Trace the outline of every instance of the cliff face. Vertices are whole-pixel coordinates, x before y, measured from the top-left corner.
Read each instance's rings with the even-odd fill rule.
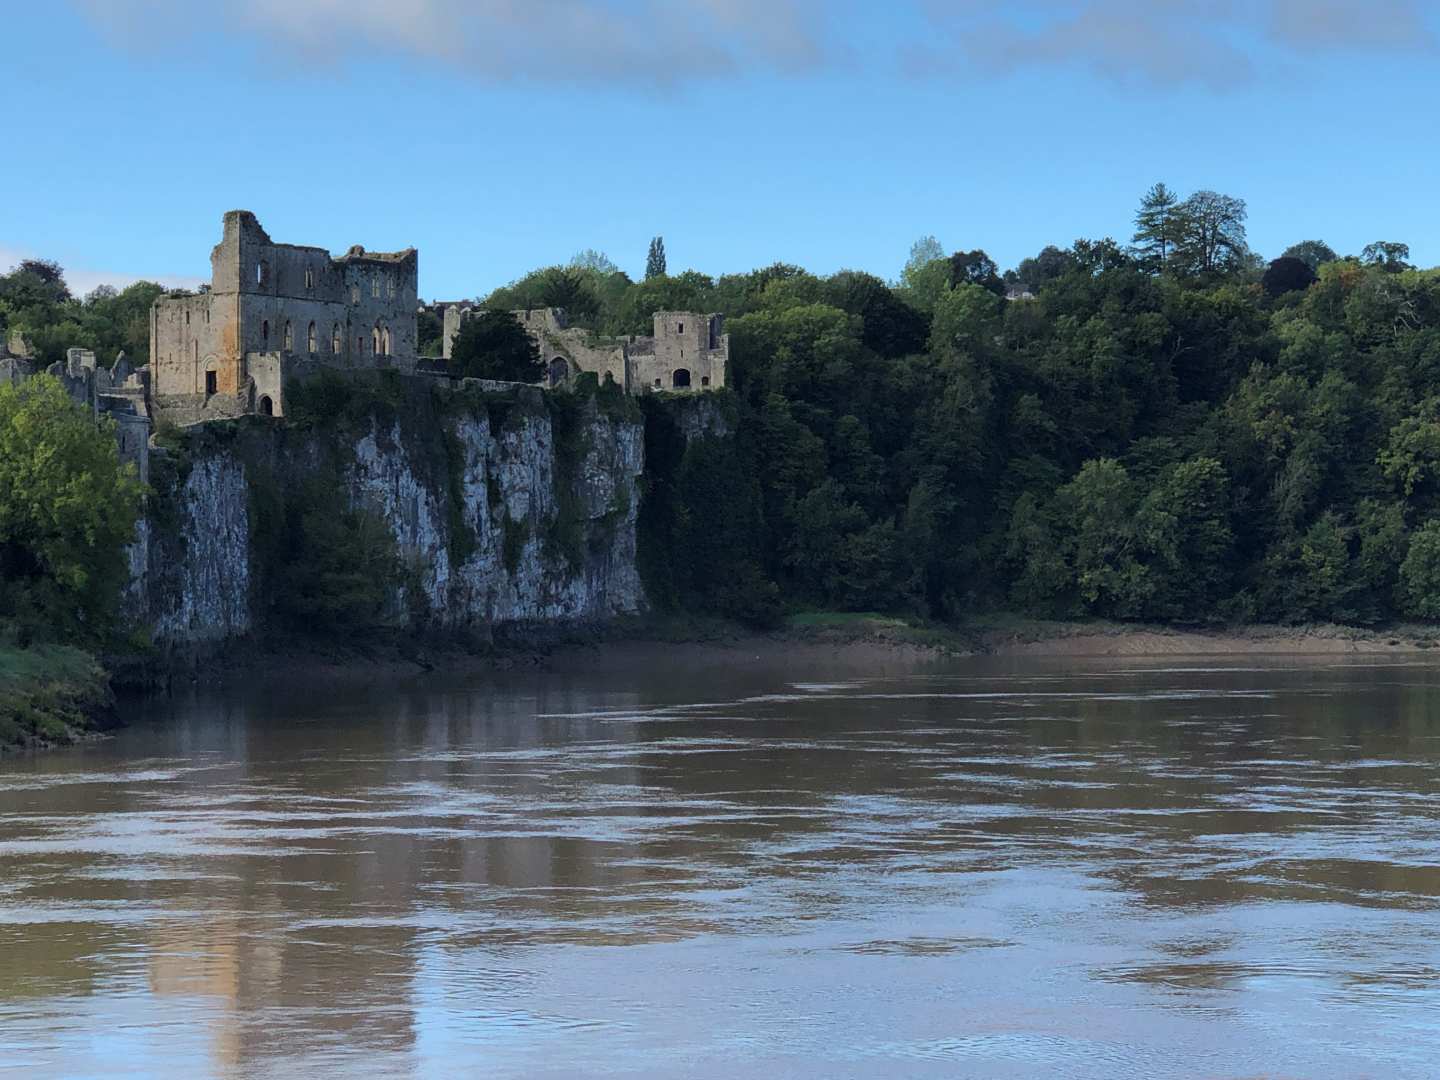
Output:
[[[209,424],[169,436],[156,473],[156,492],[131,557],[130,613],[164,647],[193,646],[258,632],[298,610],[290,593],[314,584],[295,579],[296,544],[331,517],[343,517],[346,529],[372,523],[377,536],[362,547],[393,546],[395,572],[367,581],[365,569],[325,564],[325,581],[339,580],[350,594],[376,584],[385,593],[376,622],[419,629],[488,631],[506,624],[598,620],[640,611],[646,603],[636,566],[636,527],[645,450],[643,423],[633,404],[604,394],[551,396],[530,388],[450,390],[410,380],[384,380],[328,398],[318,393],[296,419],[282,423],[253,418]]]

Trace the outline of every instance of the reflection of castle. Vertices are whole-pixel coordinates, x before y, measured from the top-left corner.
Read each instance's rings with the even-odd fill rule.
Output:
[[[729,336],[723,333],[724,315],[686,312],[658,312],[654,314],[654,337],[632,336],[607,341],[582,329],[568,327],[563,310],[553,308],[512,312],[538,346],[545,366],[548,386],[561,386],[578,372],[592,372],[632,393],[672,390],[720,389],[726,385],[729,354]],[[463,321],[479,308],[467,303],[444,304],[443,357],[448,360]]]

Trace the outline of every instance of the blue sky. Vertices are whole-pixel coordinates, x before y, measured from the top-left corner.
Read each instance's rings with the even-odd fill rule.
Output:
[[[529,270],[595,247],[638,275],[651,235],[664,234],[672,270],[743,271],[783,258],[824,274],[848,266],[894,278],[917,237],[933,232],[948,249],[982,247],[1006,267],[1050,244],[1108,235],[1127,240],[1138,196],[1157,179],[1184,193],[1210,187],[1248,200],[1251,244],[1270,258],[1298,239],[1318,238],[1347,253],[1377,239],[1408,241],[1419,264],[1440,263],[1440,229],[1433,206],[1440,175],[1440,68],[1434,20],[1424,0],[1014,0],[1004,5],[968,0],[166,0],[52,0],[5,11],[6,166],[0,169],[0,270],[28,254],[59,259],[81,291],[100,281],[204,279],[225,209],[253,209],[277,240],[331,247],[419,248],[423,297],[479,296]]]

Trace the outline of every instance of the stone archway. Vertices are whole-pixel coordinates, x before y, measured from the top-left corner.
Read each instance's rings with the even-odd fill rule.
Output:
[[[687,369],[681,368],[675,370],[672,375],[672,387],[676,389],[688,389],[691,385],[691,372]]]
[[[563,357],[557,357],[550,361],[547,370],[547,377],[548,385],[553,388],[564,384],[570,376],[570,365]]]
[[[266,395],[259,398],[258,408],[261,415],[268,417],[274,417],[274,405],[271,397]]]

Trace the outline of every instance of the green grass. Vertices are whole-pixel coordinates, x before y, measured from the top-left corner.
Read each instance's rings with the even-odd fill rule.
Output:
[[[79,649],[55,645],[39,645],[26,649],[0,642],[0,752],[17,747],[54,744],[69,745],[96,727],[96,719],[111,702],[108,678],[93,657]]]

